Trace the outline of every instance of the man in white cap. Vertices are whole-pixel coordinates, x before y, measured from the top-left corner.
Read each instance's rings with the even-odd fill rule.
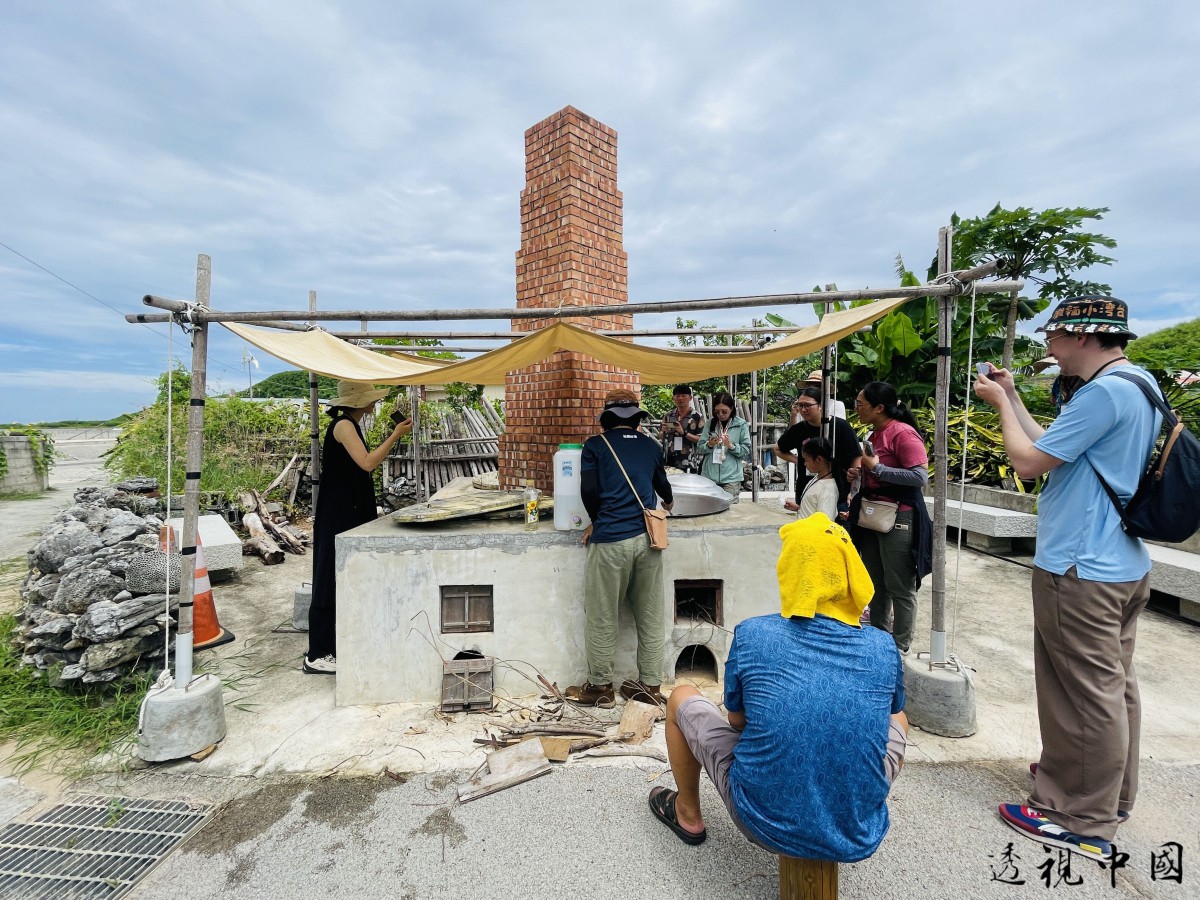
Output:
[[[845,404],[833,396],[835,388],[831,388],[830,393],[830,398],[832,402],[830,406],[830,410],[832,417],[844,420],[848,418]],[[824,394],[824,386],[825,382],[822,370],[813,370],[807,377],[803,386],[815,386],[820,388]]]
[[[1032,583],[1034,626],[1034,667],[1042,748],[1039,762],[1032,764],[1033,788],[1026,804],[1004,804],[998,809],[1004,822],[1031,839],[1101,861],[1111,858],[1117,826],[1130,814],[1137,791],[1140,720],[1140,701],[1133,660],[1137,618],[1148,601],[1150,560],[1142,541],[1123,532],[1120,515],[1101,485],[1101,477],[1128,503],[1147,465],[1160,429],[1160,417],[1136,384],[1112,373],[1130,374],[1155,386],[1153,376],[1128,362],[1123,350],[1130,339],[1127,304],[1115,298],[1091,295],[1062,301],[1042,330],[1063,374],[1083,381],[1050,428],[1042,429],[1025,410],[1009,370],[994,368],[975,382],[975,393],[999,412],[1006,451],[1019,478],[1049,477],[1039,497],[1037,545]]]

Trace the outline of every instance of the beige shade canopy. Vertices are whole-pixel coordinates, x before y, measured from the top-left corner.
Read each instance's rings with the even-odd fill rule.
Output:
[[[895,297],[827,314],[819,322],[802,328],[762,349],[723,353],[702,353],[635,345],[626,339],[602,335],[561,321],[473,359],[450,363],[390,352],[386,355],[352,345],[321,331],[283,332],[231,323],[221,323],[243,339],[266,352],[297,367],[336,378],[382,384],[435,384],[454,382],[495,385],[504,383],[507,373],[527,367],[563,350],[581,353],[605,363],[639,373],[643,384],[669,384],[739,374],[783,364],[821,349],[879,319],[909,300]]]

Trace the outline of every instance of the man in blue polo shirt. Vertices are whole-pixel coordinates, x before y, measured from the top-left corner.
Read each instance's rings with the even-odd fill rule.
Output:
[[[975,382],[975,393],[999,412],[1006,451],[1019,478],[1049,474],[1038,504],[1038,534],[1032,585],[1034,625],[1034,665],[1042,748],[1039,761],[1031,766],[1035,781],[1027,803],[1000,805],[1001,819],[1029,838],[1097,860],[1109,859],[1118,824],[1128,817],[1136,796],[1140,727],[1140,701],[1133,659],[1137,618],[1148,601],[1150,560],[1143,543],[1122,531],[1120,515],[1100,484],[1101,475],[1125,503],[1133,496],[1153,449],[1162,420],[1135,383],[1109,375],[1115,371],[1130,372],[1154,385],[1153,377],[1128,362],[1123,350],[1131,338],[1126,303],[1111,297],[1085,296],[1060,302],[1045,327],[1047,349],[1054,354],[1063,373],[1083,380],[1050,428],[1042,429],[1024,409],[1010,372],[998,368]]]
[[[692,685],[676,686],[668,701],[666,737],[670,762],[678,791],[656,786],[648,796],[652,813],[686,844],[697,845],[707,838],[699,798],[700,767],[704,767],[738,830],[753,843],[773,853],[801,858],[853,863],[873,854],[890,826],[886,798],[903,762],[906,743],[905,695],[900,656],[888,633],[859,625],[859,617],[873,594],[873,585],[845,530],[820,512],[780,528],[783,546],[777,567],[782,615],[752,617],[736,626],[724,674],[726,717]]]

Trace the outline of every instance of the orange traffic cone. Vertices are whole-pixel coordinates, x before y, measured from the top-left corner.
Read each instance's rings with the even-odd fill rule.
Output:
[[[235,635],[220,626],[216,611],[209,577],[200,537],[196,535],[196,564],[194,584],[193,625],[193,650],[207,649],[229,643],[235,639]]]

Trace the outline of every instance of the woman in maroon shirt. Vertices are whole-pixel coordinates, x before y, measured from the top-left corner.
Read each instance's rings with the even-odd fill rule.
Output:
[[[852,531],[857,548],[875,586],[875,593],[870,605],[871,625],[885,629],[891,616],[893,639],[901,652],[907,652],[912,642],[916,608],[916,593],[920,582],[919,537],[928,530],[928,517],[921,490],[928,479],[928,455],[911,413],[889,383],[870,382],[858,395],[855,406],[859,420],[871,428],[861,460],[861,488],[851,513],[851,524],[857,526],[862,500],[884,500],[898,503],[894,528],[886,534],[856,526]],[[868,444],[874,453],[865,452]]]

